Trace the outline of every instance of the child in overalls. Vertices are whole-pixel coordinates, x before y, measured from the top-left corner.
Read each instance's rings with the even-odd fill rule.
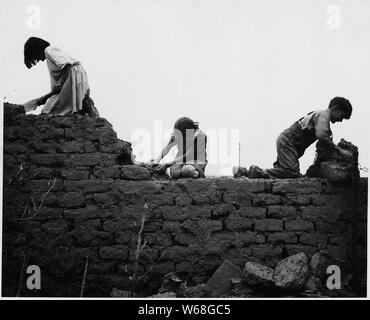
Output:
[[[79,61],[70,56],[58,47],[51,46],[49,42],[39,38],[31,37],[26,42],[24,46],[24,62],[29,69],[40,61],[46,61],[50,75],[51,85],[51,92],[38,99],[35,99],[25,104],[25,108],[26,112],[36,109],[40,105],[45,105],[40,113],[47,113],[64,116],[73,113],[86,113],[91,116],[100,116],[90,96],[90,90],[88,82],[87,74]]]
[[[341,149],[335,145],[332,139],[332,133],[330,127],[330,123],[340,122],[344,119],[350,119],[352,112],[352,106],[348,99],[340,97],[336,97],[331,100],[327,109],[311,112],[304,117],[295,122],[278,136],[276,144],[277,150],[277,159],[272,169],[262,169],[257,166],[252,165],[249,170],[244,167],[233,167],[233,173],[234,177],[238,177],[245,176],[251,178],[295,178],[300,176],[299,159],[310,145],[317,140],[329,152],[338,152],[347,157],[346,151]]]
[[[172,134],[169,142],[163,149],[159,157],[151,163],[160,167],[157,169],[161,171],[166,171],[169,176],[174,179],[183,178],[192,178],[205,177],[205,168],[207,164],[206,145],[207,141],[207,137],[205,133],[199,129],[198,123],[186,117],[182,117],[175,122],[173,135]],[[175,145],[177,147],[178,151],[174,160],[164,164],[159,165],[159,163]]]

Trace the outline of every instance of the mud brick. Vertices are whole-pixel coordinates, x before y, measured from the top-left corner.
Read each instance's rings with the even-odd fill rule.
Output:
[[[222,222],[223,221],[215,220],[208,220],[202,219],[198,221],[197,220],[197,224],[200,229],[205,233],[210,233],[222,230],[223,225]]]
[[[59,152],[62,153],[83,153],[85,150],[85,142],[82,140],[77,140],[73,141],[68,141],[61,143],[57,146]]]
[[[107,218],[112,216],[112,214],[109,210],[109,209],[100,208],[97,206],[85,206],[87,207],[76,209],[65,209],[64,212],[64,218],[67,219],[73,219],[84,220],[100,218]]]
[[[105,192],[109,191],[110,188],[112,184],[112,181],[108,180],[94,179],[87,179],[89,180],[71,181],[65,181],[64,184],[64,188],[66,192],[72,191],[76,192],[78,191],[82,191],[86,193],[92,193]]]
[[[163,193],[161,194],[157,194],[149,195],[146,197],[146,201],[149,206],[150,207],[154,208],[154,207],[170,205],[174,205],[174,199],[173,195],[167,193]]]
[[[183,245],[188,246],[194,243],[198,240],[199,240],[197,236],[195,236],[191,233],[185,232],[187,233],[181,232],[179,232],[179,233],[175,235],[174,242],[174,244],[179,245]]]
[[[340,202],[343,200],[344,196],[342,193],[336,194],[324,194],[320,193],[322,194],[316,194],[312,195],[312,204],[316,206],[323,206],[331,204]]]
[[[253,257],[257,258],[258,259],[262,259],[262,260],[268,257],[277,257],[277,258],[281,255],[282,251],[282,247],[278,246],[274,246],[269,244],[263,244],[255,246],[252,247],[253,253]]]
[[[70,192],[66,193],[58,193],[57,196],[57,203],[58,207],[66,207],[64,208],[79,207],[85,204],[85,198],[81,192]]]
[[[174,245],[174,246],[167,248],[163,249],[161,253],[161,257],[163,255],[162,261],[163,260],[164,261],[179,262],[186,261],[188,257],[194,253],[189,247],[178,246]]]
[[[56,205],[57,201],[57,197],[55,193],[51,192],[49,192],[46,196],[45,193],[39,192],[35,192],[37,193],[32,193],[32,196],[31,196],[35,202],[36,206],[40,206],[42,202],[43,206],[51,206]]]
[[[89,171],[88,170],[80,169],[72,169],[68,170],[63,170],[61,171],[61,175],[64,179],[69,180],[84,180],[88,179],[89,175]]]
[[[141,252],[139,257],[140,261],[148,261],[151,263],[155,262],[159,257],[159,250],[155,248],[151,248],[147,246],[145,246],[143,250]],[[136,257],[136,247],[134,250],[130,250],[129,255],[129,261],[135,261]]]
[[[215,209],[212,212],[212,216],[217,217],[229,215],[235,212],[237,212],[236,211],[233,205],[229,204],[219,204],[221,205],[217,205]]]
[[[160,193],[161,189],[161,184],[151,181],[139,181],[141,182],[125,180],[127,181],[118,181],[114,183],[114,190],[119,193],[128,194],[142,194],[140,195],[153,194]]]
[[[169,235],[164,233],[158,232],[154,232],[156,233],[147,233],[142,235],[143,240],[149,245],[152,246],[159,245],[165,247],[172,246],[173,244],[172,237]]]
[[[80,219],[82,220],[75,220],[74,222],[74,226],[76,230],[91,230],[91,231],[95,230],[99,230],[102,228],[102,224],[100,219],[96,219],[84,220]]]
[[[49,190],[54,192],[58,191],[63,190],[63,181],[59,179],[55,179],[55,181],[53,178],[51,179],[30,180],[25,183],[25,189],[29,192],[41,192],[45,193]]]
[[[288,244],[297,243],[298,239],[297,235],[295,233],[291,232],[281,232],[277,233],[272,233],[267,236],[267,242],[269,242],[275,244],[280,243],[284,243]]]
[[[253,221],[252,220],[247,218],[241,217],[235,214],[231,215],[225,220],[225,229],[228,230],[251,230],[253,225]]]
[[[102,274],[113,273],[115,270],[116,262],[100,262],[96,261],[98,262],[90,262],[88,266],[88,273],[91,274]]]
[[[120,165],[115,165],[107,167],[102,167],[98,166],[94,168],[93,173],[94,176],[98,178],[109,178],[118,179],[120,176]]]
[[[190,195],[196,195],[202,193],[206,193],[213,183],[212,179],[188,179],[190,180],[186,180],[185,189]]]
[[[107,247],[103,247],[99,250],[99,254],[100,258],[104,259],[123,260],[127,260],[129,251],[127,247],[125,246],[120,245],[116,245],[114,246]]]
[[[63,154],[32,154],[34,155],[30,155],[30,161],[39,165],[48,165],[61,166],[65,166],[69,164],[69,155]]]
[[[253,205],[265,205],[280,204],[281,202],[282,201],[280,196],[275,194],[265,193],[259,193],[254,195],[253,196],[252,201]]]
[[[50,154],[54,154],[58,151],[57,150],[55,143],[47,143],[39,141],[34,141],[29,144],[29,148],[30,148],[34,150],[38,153]]]
[[[235,235],[235,241],[242,244],[242,246],[254,244],[260,244],[265,243],[265,236],[257,233],[258,232],[247,231],[245,232],[240,232]]]
[[[261,220],[257,220],[255,224],[255,230],[258,231],[264,232],[267,231],[282,231],[283,229],[283,223],[281,220],[275,219],[265,219]]]
[[[102,205],[103,206],[107,207],[118,203],[118,201],[119,201],[114,193],[110,192],[106,193],[94,193],[93,197],[95,202]]]
[[[232,179],[220,178],[218,179],[214,179],[216,184],[218,185],[221,190],[225,190],[228,192],[232,193],[234,192],[238,194],[247,194],[257,192],[262,192],[266,190],[267,190],[267,186],[268,182],[266,180],[262,179],[257,179],[253,180],[247,179]]]
[[[98,166],[98,165],[102,166],[103,165],[108,166],[115,165],[116,163],[116,159],[115,161],[116,156],[112,154],[94,153],[90,153],[86,154],[73,154],[69,155],[70,159],[70,162],[71,166]]]
[[[17,154],[27,153],[28,149],[26,145],[22,143],[13,143],[11,144],[4,144],[3,149],[4,154],[8,154],[12,155]]]
[[[165,262],[161,263],[156,263],[150,271],[150,274],[154,274],[157,275],[162,276],[175,271],[175,264],[172,262]]]
[[[69,230],[69,226],[68,225],[64,220],[60,219],[59,220],[55,220],[49,221],[43,224],[42,225],[41,227],[44,232],[53,233],[63,233],[68,231]]]
[[[42,206],[31,215],[33,216],[34,214],[34,220],[59,220],[61,219],[63,214],[63,210],[60,208],[55,208]]]
[[[109,220],[104,222],[103,225],[103,230],[109,232],[124,231],[137,229],[138,225],[138,224],[133,221],[129,219],[121,219],[117,220]]]
[[[134,272],[135,264],[131,262],[126,262],[128,263],[122,263],[118,264],[117,269],[117,273],[127,275],[132,275]],[[138,265],[137,268],[137,274],[139,275],[144,273],[144,266]]]
[[[86,153],[93,153],[97,152],[97,148],[92,142],[88,141],[86,143],[85,141],[84,148]]]
[[[267,217],[270,218],[276,218],[293,217],[297,216],[297,210],[296,208],[291,206],[275,205],[270,205],[269,207],[268,205]]]
[[[282,203],[288,205],[307,205],[311,203],[312,195],[310,194],[304,195],[306,194],[298,195],[290,194],[286,194],[282,200]]]
[[[307,245],[291,244],[286,244],[285,247],[289,256],[297,254],[297,253],[304,252],[309,258],[313,256],[317,251],[316,247],[311,246]]]
[[[186,194],[179,194],[175,199],[176,206],[177,205],[182,206],[186,206],[191,204],[192,202],[192,200],[190,196]]]
[[[316,221],[316,220],[320,219],[324,221],[333,223],[338,221],[340,217],[345,211],[345,207],[341,207],[336,205],[328,205],[330,206],[320,207],[308,206],[303,208],[301,213],[301,217],[304,219]]]
[[[315,221],[316,229],[316,231],[322,232],[341,233],[346,231],[350,229],[348,228],[351,228],[351,224],[350,220],[344,220],[335,224],[328,222],[320,220],[316,220],[318,221]]]
[[[292,231],[309,231],[314,230],[314,226],[312,222],[304,220],[296,220],[292,221],[286,221],[285,224],[285,230]]]
[[[169,221],[164,221],[162,231],[168,233],[173,234],[177,234],[181,231],[180,227],[180,223],[179,222]]]
[[[143,167],[138,166],[134,165],[126,165],[120,167],[120,176],[122,179],[131,180],[150,180],[150,174],[149,170]]]
[[[328,241],[328,239],[327,235],[323,234],[313,233],[305,233],[301,234],[299,239],[301,244],[317,245],[321,245],[319,246],[326,245]]]
[[[116,243],[120,244],[131,245],[137,242],[138,236],[139,235],[133,232],[123,231],[118,231],[117,233],[116,231],[114,238]]]
[[[76,241],[79,246],[108,246],[113,244],[113,242],[112,237],[110,233],[98,230],[88,229],[80,230],[82,229],[78,230],[74,230],[73,233],[75,237]]]
[[[322,179],[308,179],[302,178],[304,179],[288,179],[280,180],[273,182],[272,189],[272,193],[283,194],[287,193],[292,194],[302,194],[317,193],[322,191]]]
[[[250,218],[262,219],[266,217],[266,208],[252,207],[244,207],[239,209],[240,216]]]
[[[45,167],[31,167],[29,171],[29,175],[31,179],[47,179],[47,178],[51,179],[54,175],[54,169]]]

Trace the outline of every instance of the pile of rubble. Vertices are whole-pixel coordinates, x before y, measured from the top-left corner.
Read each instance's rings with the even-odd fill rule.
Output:
[[[350,275],[343,281],[341,278],[340,288],[331,288],[327,286],[328,278],[332,275],[327,273],[328,266],[336,265],[336,261],[333,260],[327,252],[320,251],[309,260],[305,253],[300,253],[286,258],[277,263],[275,269],[268,267],[256,262],[247,262],[242,270],[234,264],[226,260],[216,271],[208,281],[207,283],[198,285],[193,287],[188,287],[175,272],[166,275],[162,285],[157,294],[150,297],[157,298],[165,298],[186,297],[190,298],[209,297],[227,297],[231,298],[239,297],[244,298],[267,297],[355,297],[356,295],[350,286]]]
[[[324,178],[334,182],[341,182],[350,181],[352,177],[359,177],[358,164],[358,148],[351,143],[343,139],[336,145],[345,152],[341,153],[334,149],[329,149],[318,142],[316,145],[316,155],[314,164],[309,167],[306,173],[306,176]]]

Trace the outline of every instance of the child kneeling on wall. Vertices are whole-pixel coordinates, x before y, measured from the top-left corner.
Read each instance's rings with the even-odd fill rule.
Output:
[[[40,113],[45,113],[64,116],[73,113],[79,113],[88,115],[98,117],[99,113],[95,107],[93,101],[90,96],[90,89],[86,72],[79,61],[73,58],[56,46],[51,46],[49,42],[37,37],[31,37],[26,42],[24,46],[24,62],[27,68],[31,68],[40,61],[46,61],[50,76],[51,84],[51,92],[37,99],[32,100],[25,104],[24,107],[26,112],[34,110],[41,105],[45,105]]]
[[[207,137],[205,133],[199,129],[198,123],[186,117],[182,117],[175,122],[174,130],[168,143],[163,149],[158,158],[152,161],[152,165],[157,166],[159,171],[166,171],[169,176],[174,179],[183,178],[192,178],[205,177],[205,168],[207,164],[206,145],[207,141]],[[178,151],[174,160],[163,164],[158,164],[168,153],[175,146],[177,147]]]
[[[277,151],[277,159],[272,169],[263,169],[255,165],[250,166],[249,170],[244,167],[233,167],[233,174],[235,178],[245,176],[251,178],[296,178],[300,176],[299,159],[308,147],[317,140],[327,151],[340,153],[344,156],[348,156],[347,151],[341,149],[334,144],[330,127],[330,123],[340,122],[344,119],[350,119],[352,112],[352,106],[348,99],[341,97],[336,97],[331,100],[327,109],[315,111],[311,112],[294,123],[280,134],[277,139],[276,145]]]

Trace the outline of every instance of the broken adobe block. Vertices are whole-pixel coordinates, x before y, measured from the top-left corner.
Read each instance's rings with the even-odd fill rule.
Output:
[[[354,177],[359,177],[358,162],[358,148],[351,143],[343,139],[337,144],[340,149],[347,151],[348,156],[347,157],[341,154],[337,151],[331,148],[328,148],[319,142],[316,145],[316,155],[314,163],[309,168],[306,173],[306,176],[324,178],[334,182],[343,182],[350,181]]]

